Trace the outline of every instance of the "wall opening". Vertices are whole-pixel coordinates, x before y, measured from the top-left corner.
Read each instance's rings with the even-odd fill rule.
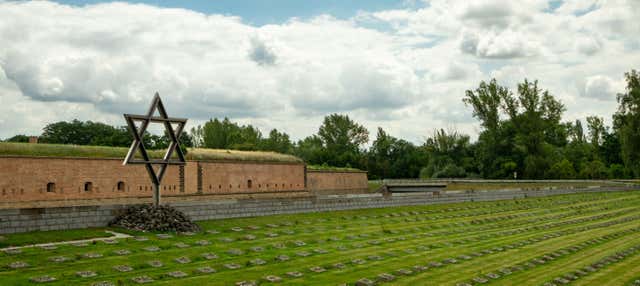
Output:
[[[84,191],[87,192],[92,191],[93,188],[91,187],[93,187],[92,182],[85,182],[84,185]]]
[[[47,185],[47,192],[55,192],[55,183],[51,182],[50,181]]]
[[[117,184],[117,190],[120,191],[124,191],[125,189],[125,183],[123,181],[119,181]]]
[[[249,189],[252,188],[252,180],[248,180],[247,183],[247,185]]]

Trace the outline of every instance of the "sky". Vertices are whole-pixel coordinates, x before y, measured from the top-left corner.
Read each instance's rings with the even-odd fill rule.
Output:
[[[189,118],[188,129],[215,117],[227,117],[240,123],[256,125],[265,136],[273,128],[289,133],[293,139],[300,139],[317,132],[324,116],[333,113],[345,114],[367,127],[373,141],[378,126],[395,136],[420,144],[437,128],[454,129],[476,137],[481,129],[470,108],[462,102],[465,92],[492,78],[513,90],[526,78],[539,81],[539,85],[561,100],[567,108],[564,119],[570,121],[597,114],[609,122],[617,107],[616,94],[625,91],[624,73],[640,66],[640,0],[614,0],[446,1],[442,0],[412,1],[283,0],[157,1],[116,2],[76,0],[55,2],[37,1],[0,1],[0,139],[18,134],[39,135],[47,123],[73,119],[99,121],[114,125],[125,125],[122,113],[144,113],[154,93],[159,92],[171,116]]]

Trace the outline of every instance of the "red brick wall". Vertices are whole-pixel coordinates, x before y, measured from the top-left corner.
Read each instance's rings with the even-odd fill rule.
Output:
[[[269,163],[251,164],[236,162],[223,162],[219,163],[211,162],[198,162],[202,177],[202,193],[208,194],[249,193],[259,193],[278,192],[297,191],[304,190],[304,175],[305,169],[304,164],[280,163]],[[248,185],[251,180],[251,186]]]
[[[36,157],[0,157],[0,203],[13,202],[76,200],[137,197],[151,197],[153,188],[143,165],[122,165],[122,160],[113,159],[52,158]],[[179,166],[169,166],[160,188],[162,196],[176,196],[202,194],[262,193],[292,191],[304,191],[304,164],[253,163],[249,162],[206,162],[188,161],[183,168],[184,179],[181,184]],[[198,173],[200,167],[202,173],[201,192],[198,187]],[[54,192],[47,192],[47,183],[55,183]],[[116,190],[120,180],[126,185],[123,191]],[[85,191],[86,182],[91,182],[91,190]],[[248,180],[252,180],[252,187],[248,187]]]
[[[362,193],[368,191],[368,181],[366,172],[349,172],[345,171],[341,172],[337,171],[315,171],[309,170],[307,173],[307,189],[312,192],[318,194],[354,193]]]
[[[125,197],[151,197],[152,187],[145,169],[143,165],[136,165],[122,166],[122,160],[114,159],[49,158],[0,157],[0,201],[21,201],[62,200]],[[196,191],[186,190],[181,191],[179,176],[179,166],[169,166],[161,186],[162,193],[166,195],[175,195]],[[52,192],[47,192],[47,183],[54,183],[56,189]],[[117,190],[117,185],[120,181],[124,182],[124,191]],[[85,191],[86,182],[91,182],[91,190]]]

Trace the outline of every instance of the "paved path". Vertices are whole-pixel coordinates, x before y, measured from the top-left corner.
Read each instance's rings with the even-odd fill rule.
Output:
[[[0,251],[8,250],[13,249],[18,249],[36,247],[42,247],[59,245],[63,245],[79,243],[90,243],[96,241],[112,240],[113,239],[129,238],[133,236],[127,234],[110,231],[104,231],[113,235],[112,236],[87,239],[80,240],[66,241],[48,243],[36,244],[12,247],[0,248]]]

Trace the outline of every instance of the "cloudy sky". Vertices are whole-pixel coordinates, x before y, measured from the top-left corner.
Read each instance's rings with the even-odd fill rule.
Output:
[[[87,1],[35,2],[5,2],[0,0],[0,139],[19,134],[40,134],[42,126],[51,122],[74,119],[100,121],[116,125],[125,125],[121,113],[143,113],[155,90],[160,93],[171,115],[189,117],[191,127],[213,117],[223,117],[257,126],[266,134],[271,127],[286,131],[296,139],[315,133],[323,117],[330,113],[345,113],[366,126],[373,134],[379,125],[393,135],[419,143],[437,127],[454,128],[473,135],[478,133],[479,126],[461,100],[465,90],[475,88],[481,80],[497,79],[501,84],[513,87],[525,78],[536,79],[567,106],[565,119],[572,120],[594,114],[602,116],[608,121],[616,108],[615,94],[624,91],[623,73],[640,66],[640,0],[499,1],[495,0],[461,1],[353,1],[341,0],[313,1],[281,0],[275,5],[263,0],[185,2],[181,1],[113,2]]]

